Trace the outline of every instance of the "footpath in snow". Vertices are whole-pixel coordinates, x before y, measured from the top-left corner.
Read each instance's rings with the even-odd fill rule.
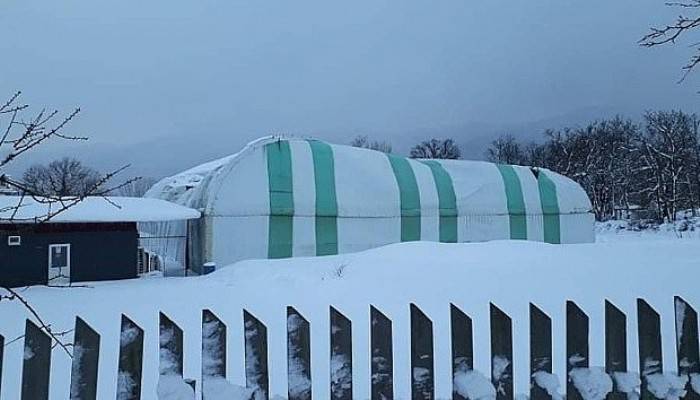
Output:
[[[67,289],[34,287],[21,292],[57,331],[71,329],[78,314],[102,335],[99,369],[99,398],[113,398],[116,391],[120,317],[123,312],[145,329],[144,398],[156,398],[158,371],[158,311],[162,311],[184,329],[185,358],[184,377],[201,379],[201,309],[210,309],[228,325],[228,379],[239,386],[245,383],[242,309],[246,309],[268,326],[271,395],[287,394],[286,306],[292,305],[311,322],[313,397],[326,398],[330,382],[329,305],[333,305],[352,321],[354,398],[369,399],[369,305],[374,305],[392,320],[394,336],[394,386],[397,399],[410,398],[409,303],[416,303],[433,322],[435,341],[435,389],[437,398],[452,398],[449,306],[453,302],[474,320],[474,365],[479,374],[458,377],[469,397],[492,397],[483,377],[490,376],[489,303],[493,302],[513,318],[515,394],[529,392],[529,362],[528,307],[532,301],[553,318],[554,375],[537,378],[553,393],[565,387],[565,300],[574,300],[590,317],[590,365],[604,366],[604,299],[609,299],[628,315],[628,370],[637,371],[636,298],[643,297],[661,314],[664,364],[671,370],[675,364],[673,295],[679,295],[700,308],[700,245],[690,240],[635,241],[621,241],[579,245],[551,245],[527,242],[498,242],[471,244],[404,243],[351,255],[271,261],[247,261],[223,268],[209,276],[184,278],[154,278],[91,284],[85,287]],[[23,350],[21,340],[6,346],[1,398],[18,398]],[[51,399],[68,398],[70,359],[58,350],[52,352]],[[18,303],[0,302],[1,334],[10,340],[22,334],[27,313]],[[581,371],[575,379],[589,389],[593,400],[607,389],[609,382],[592,370]],[[662,380],[659,392],[673,389],[668,380]],[[619,378],[634,388],[635,376]]]

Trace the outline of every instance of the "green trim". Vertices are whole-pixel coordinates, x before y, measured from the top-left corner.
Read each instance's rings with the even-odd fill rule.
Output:
[[[401,242],[420,240],[421,234],[421,214],[420,197],[417,182],[412,167],[407,159],[393,155],[387,154],[388,159],[390,163],[396,179],[400,194],[401,224]]]
[[[544,171],[540,170],[538,174],[538,185],[542,210],[543,216],[544,240],[546,243],[561,244],[560,217],[560,211],[558,201],[557,191],[555,183],[546,175]]]
[[[316,209],[315,222],[316,255],[320,256],[338,254],[338,235],[337,220],[338,210],[336,194],[336,188],[333,152],[331,146],[326,143],[315,140],[309,140],[314,166],[315,191],[316,201],[315,205]]]
[[[268,258],[283,258],[292,256],[293,242],[293,225],[294,207],[291,150],[289,142],[280,140],[276,142],[265,145],[267,161],[269,187],[270,205],[268,248]]]
[[[434,179],[438,195],[439,205],[439,241],[445,243],[458,243],[458,229],[457,218],[458,214],[455,190],[451,176],[439,162],[432,160],[425,160],[421,162],[430,168]]]
[[[502,165],[498,164],[497,167],[502,176],[505,188],[509,218],[510,232],[510,238],[516,240],[527,240],[527,227],[525,203],[520,180],[513,166],[507,165]]]

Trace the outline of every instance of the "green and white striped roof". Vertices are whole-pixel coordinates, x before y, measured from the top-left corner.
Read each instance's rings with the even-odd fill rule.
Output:
[[[562,227],[560,220],[562,215],[589,214],[591,207],[589,200],[582,188],[570,179],[545,169],[534,171],[528,167],[501,165],[477,161],[447,160],[417,160],[360,148],[330,144],[319,140],[269,137],[254,141],[236,155],[227,158],[205,173],[195,189],[181,193],[180,200],[189,206],[201,209],[207,217],[269,217],[268,236],[271,257],[291,255],[291,249],[277,248],[275,242],[287,247],[293,242],[294,222],[301,216],[315,219],[314,232],[318,254],[337,254],[338,219],[400,218],[400,241],[433,240],[444,242],[462,242],[469,234],[458,220],[463,216],[475,219],[499,216],[505,219],[510,238],[539,240],[554,243],[561,243]],[[161,189],[167,185],[167,179],[159,184]]]

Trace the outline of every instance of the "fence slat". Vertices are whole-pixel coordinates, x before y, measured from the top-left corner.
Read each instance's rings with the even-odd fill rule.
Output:
[[[531,378],[530,395],[530,400],[550,400],[551,397],[546,390],[538,385],[535,378],[537,373],[552,373],[552,325],[551,318],[534,304],[530,303],[529,313],[530,317],[530,374]]]
[[[627,335],[626,316],[623,312],[606,299],[605,304],[605,370],[611,377],[615,373],[622,373],[627,372]],[[619,390],[616,383],[614,383],[613,391],[608,394],[607,400],[627,400],[627,394]]]
[[[352,333],[351,321],[331,305],[330,310],[330,364],[331,368],[330,375],[330,386],[331,399],[338,400],[352,400]]]
[[[582,400],[582,396],[576,388],[570,375],[572,370],[579,368],[587,368],[589,365],[589,318],[573,301],[567,301],[566,308],[566,345],[567,367],[567,400]]]
[[[255,399],[267,399],[269,395],[268,347],[267,338],[267,327],[252,314],[245,310],[243,311],[244,320],[245,352],[245,364],[246,386],[255,390]]]
[[[3,336],[1,334],[0,336],[0,393],[2,393],[2,377],[4,353],[5,340]]]
[[[143,359],[144,330],[123,314],[122,314],[120,338],[120,346],[116,400],[139,400],[141,397],[141,387]]]
[[[297,310],[292,307],[287,307],[288,367],[288,396],[289,400],[310,400],[312,396],[310,353],[310,324]]]
[[[490,303],[491,348],[491,376],[492,382],[497,391],[496,400],[511,400],[514,398],[513,389],[513,375],[512,326],[512,321],[510,317],[492,303]]]
[[[159,371],[161,376],[166,375],[174,375],[183,376],[184,357],[183,350],[183,332],[181,328],[162,312],[159,315]]]
[[[49,384],[50,370],[51,348],[51,338],[35,324],[27,319],[25,327],[25,336],[23,362],[22,379],[21,400],[45,400],[49,398]]]
[[[391,400],[394,398],[393,387],[393,361],[392,322],[386,316],[373,306],[370,306],[371,334],[371,400]]]
[[[83,320],[76,316],[74,336],[74,343],[71,373],[70,400],[95,400],[97,397],[97,389],[98,367],[100,339],[100,335]]]
[[[640,377],[642,378],[641,391],[641,400],[652,400],[656,397],[649,391],[646,377],[650,375],[663,372],[660,322],[660,316],[647,302],[642,299],[637,299],[638,323],[639,349],[639,355]]]
[[[434,355],[433,332],[432,321],[414,304],[410,304],[410,310],[411,332],[411,374],[412,400],[430,400],[434,399]]]
[[[700,372],[700,355],[698,331],[698,318],[696,310],[688,303],[677,295],[674,299],[676,335],[677,361],[677,365],[679,374],[684,375],[696,374]],[[686,386],[687,394],[681,398],[684,400],[700,400],[700,395],[693,390],[690,379]]]
[[[458,393],[454,380],[457,375],[473,369],[473,331],[471,318],[452,303],[450,307],[451,321],[451,338],[452,360],[453,386],[453,400],[467,400]]]

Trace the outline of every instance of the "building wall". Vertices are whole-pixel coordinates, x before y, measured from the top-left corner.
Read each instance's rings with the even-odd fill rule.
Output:
[[[0,226],[0,285],[13,287],[37,284],[46,284],[48,277],[48,249],[50,244],[62,244],[69,243],[71,247],[71,282],[79,282],[135,278],[137,274],[137,260],[138,234],[135,223],[101,223],[97,224],[56,224]],[[21,246],[8,246],[9,235],[21,235]]]

